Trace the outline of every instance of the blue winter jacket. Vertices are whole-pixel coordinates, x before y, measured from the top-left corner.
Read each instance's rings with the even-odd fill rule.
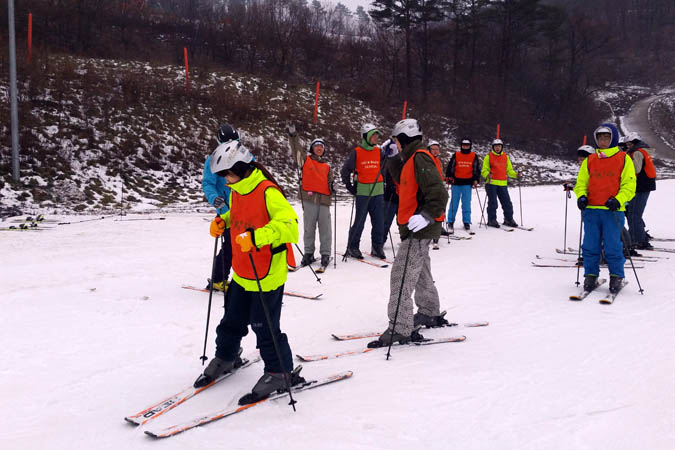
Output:
[[[226,184],[225,178],[212,173],[210,169],[210,155],[206,160],[204,166],[202,184],[203,192],[208,202],[212,205],[215,198],[219,196],[225,199],[227,203],[219,210],[219,214],[223,214],[229,211],[229,203],[231,190]]]

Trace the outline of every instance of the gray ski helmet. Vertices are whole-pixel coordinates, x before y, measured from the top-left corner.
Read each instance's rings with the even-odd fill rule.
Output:
[[[326,146],[324,140],[320,138],[315,138],[310,144],[309,149],[309,153],[312,153],[313,155],[313,150],[316,145],[321,145],[324,149],[325,152]]]
[[[495,145],[504,145],[503,141],[500,139],[494,139],[491,145],[493,149]]]
[[[460,146],[463,145],[469,145],[470,150],[472,147],[472,143],[471,139],[467,138],[463,138],[460,142]]]
[[[392,137],[398,137],[402,135],[410,138],[422,136],[422,132],[421,128],[418,123],[416,119],[404,119],[396,123],[392,132]]]
[[[594,153],[596,151],[595,150],[592,146],[588,145],[583,145],[577,149],[577,156],[586,157]]]
[[[381,133],[377,127],[374,124],[370,123],[366,123],[362,125],[361,130],[361,134],[363,139],[367,141],[368,137],[369,134],[374,131],[380,134],[381,136]]]
[[[222,144],[234,140],[238,141],[240,139],[238,131],[231,125],[227,123],[220,125],[217,131],[216,137],[219,144]]]
[[[231,140],[231,141],[220,144],[213,153],[210,158],[210,171],[215,174],[222,171],[231,169],[237,162],[249,163],[253,161],[253,156],[246,147],[236,140]]]
[[[436,145],[437,146],[440,148],[440,146],[441,146],[439,142],[435,140],[431,140],[428,142],[427,149],[429,149],[430,150],[432,146]]]

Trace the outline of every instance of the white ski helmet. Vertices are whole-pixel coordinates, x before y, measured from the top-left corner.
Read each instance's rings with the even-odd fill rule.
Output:
[[[429,149],[433,146],[435,145],[440,147],[441,146],[439,142],[435,140],[430,140],[427,146],[427,149]]]
[[[503,141],[500,139],[498,138],[493,140],[491,145],[493,149],[495,145],[504,145]]]
[[[583,155],[584,153],[586,157],[587,156],[594,153],[596,151],[595,150],[592,146],[588,145],[583,145],[577,149],[577,155],[580,156],[585,156]]]
[[[316,138],[310,143],[309,150],[310,153],[313,153],[313,150],[316,145],[318,145],[322,146],[325,150],[326,146],[324,140],[321,138]]]
[[[630,142],[633,143],[633,142],[641,140],[641,138],[637,133],[633,132],[629,132],[623,139],[623,142],[626,143]]]
[[[368,136],[371,132],[375,131],[381,135],[381,133],[377,127],[374,124],[370,123],[366,123],[362,125],[361,130],[362,139],[367,140]]]
[[[392,137],[397,137],[403,135],[409,138],[417,137],[418,136],[422,137],[422,132],[421,128],[418,123],[416,119],[404,119],[396,123],[392,132]]]
[[[249,163],[253,161],[253,156],[245,146],[238,141],[234,140],[219,145],[210,157],[210,171],[215,174],[224,170],[230,169],[238,162]]]

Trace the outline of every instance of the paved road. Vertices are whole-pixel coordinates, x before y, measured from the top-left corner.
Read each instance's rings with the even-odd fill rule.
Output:
[[[633,105],[628,114],[623,117],[622,123],[624,131],[630,131],[637,132],[650,147],[655,149],[655,156],[662,159],[666,159],[675,160],[675,143],[670,142],[670,146],[663,141],[660,135],[656,134],[649,121],[649,106],[666,94],[657,94],[642,100]]]

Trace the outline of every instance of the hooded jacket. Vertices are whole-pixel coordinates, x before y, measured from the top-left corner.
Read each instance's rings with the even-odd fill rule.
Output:
[[[399,225],[399,230],[402,241],[410,237],[417,239],[436,239],[440,237],[441,229],[441,222],[436,222],[435,218],[440,217],[443,213],[448,200],[448,194],[435,163],[429,156],[423,153],[417,153],[414,159],[414,169],[415,179],[418,185],[417,200],[418,207],[415,213],[424,216],[430,223],[420,231],[413,233],[408,229],[407,224]],[[421,140],[416,140],[404,147],[402,152],[386,160],[387,167],[396,183],[400,183],[400,177],[403,166],[418,149],[425,149]]]

